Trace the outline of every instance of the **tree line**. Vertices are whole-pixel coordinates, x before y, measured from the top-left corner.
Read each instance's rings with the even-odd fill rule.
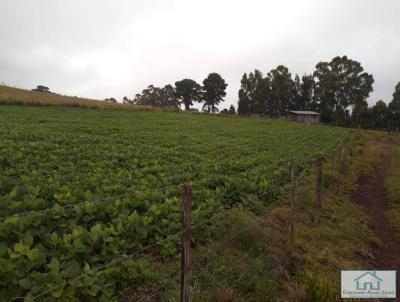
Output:
[[[365,128],[376,128],[380,129],[384,128],[393,129],[397,128],[397,131],[400,127],[400,81],[396,86],[391,100],[388,105],[382,100],[380,100],[373,106],[369,108],[363,113],[361,126]]]
[[[345,56],[336,56],[329,62],[320,62],[316,64],[314,73],[293,76],[287,67],[280,65],[264,74],[259,69],[242,75],[240,89],[238,93],[238,105],[237,112],[232,104],[229,109],[222,110],[220,114],[258,115],[275,118],[285,115],[288,110],[313,111],[321,113],[321,122],[341,126],[361,126],[367,128],[377,128],[400,127],[400,83],[396,86],[393,98],[388,106],[384,101],[379,101],[372,107],[368,106],[367,100],[373,90],[374,77],[366,72],[360,63]],[[211,73],[203,80],[202,85],[191,79],[185,79],[178,81],[173,85],[169,84],[163,87],[149,86],[132,99],[124,97],[123,102],[128,104],[147,105],[166,108],[179,109],[182,105],[188,112],[195,102],[202,103],[204,112],[213,113],[218,112],[218,106],[226,95],[227,82],[217,73]],[[115,101],[112,97],[107,101]]]
[[[140,93],[136,94],[132,100],[127,97],[123,97],[123,102],[127,104],[147,105],[165,108],[179,109],[182,104],[188,112],[196,101],[203,104],[203,111],[210,113],[214,113],[218,112],[218,106],[226,95],[226,89],[227,85],[224,79],[217,73],[210,73],[204,80],[201,85],[191,79],[185,79],[175,82],[175,85],[168,84],[163,87],[157,87],[153,85],[149,86]]]
[[[346,56],[332,58],[331,62],[321,62],[316,65],[315,71],[311,74],[304,74],[301,78],[296,74],[293,78],[287,67],[281,65],[264,75],[258,69],[253,72],[243,74],[241,81],[241,87],[239,91],[238,115],[249,115],[256,114],[274,118],[284,115],[288,110],[309,111],[319,112],[321,116],[321,122],[343,126],[354,126],[358,125],[368,128],[400,127],[400,82],[396,87],[396,91],[393,95],[393,99],[387,107],[384,101],[377,102],[372,108],[368,106],[367,99],[373,90],[374,79],[372,75],[367,73],[359,62],[350,59]]]

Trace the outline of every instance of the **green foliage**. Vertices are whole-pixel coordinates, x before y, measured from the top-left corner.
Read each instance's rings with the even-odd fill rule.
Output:
[[[399,168],[400,160],[400,140],[397,138],[391,138],[390,151],[391,157],[390,167],[387,175],[384,181],[385,188],[388,194],[389,202],[389,210],[387,215],[392,226],[395,232],[396,237],[400,240],[400,185],[399,187],[400,179],[400,172]]]
[[[294,105],[292,108],[294,110],[316,111],[317,107],[314,101],[314,96],[315,82],[313,75],[303,75],[300,82],[300,80],[295,81],[297,86],[296,91],[297,89],[297,94]]]
[[[175,94],[176,94],[174,87],[171,85],[167,85],[162,88],[153,86],[154,85],[149,85],[148,88],[144,89],[141,94],[136,94],[134,99],[131,100],[124,96],[124,103],[130,104],[150,106],[174,109],[179,109],[180,103]]]
[[[264,78],[260,70],[255,70],[254,73],[250,71],[249,75],[244,74],[241,80],[241,87],[239,91],[238,112],[240,115],[261,114],[266,114],[267,99],[271,88],[270,83],[268,78]]]
[[[229,107],[228,114],[235,115],[236,115],[236,110],[234,106],[232,105]]]
[[[295,104],[295,101],[297,93],[296,89],[295,84],[287,67],[280,65],[277,68],[270,71],[267,76],[269,80],[271,87],[270,97],[268,99],[266,105],[266,110],[269,116],[273,117],[277,117],[281,115],[285,114],[288,109],[297,109],[297,104]]]
[[[314,73],[316,80],[315,98],[318,108],[321,113],[321,119],[326,122],[336,122],[343,125],[349,117],[347,110],[349,106],[353,106],[352,118],[357,121],[361,118],[361,114],[367,109],[366,99],[373,90],[372,85],[374,82],[373,76],[365,72],[363,68],[359,62],[350,59],[346,56],[333,58],[330,62],[321,62],[316,65],[316,69]]]
[[[389,115],[388,107],[384,101],[380,100],[371,108],[371,117],[372,127],[375,128],[386,128],[388,124],[387,121],[388,121]]]
[[[263,219],[241,209],[233,211],[219,223],[217,223],[209,230],[215,239],[208,247],[200,248],[194,252],[195,263],[198,263],[193,272],[194,281],[197,285],[193,293],[193,301],[275,301],[275,297],[282,295],[282,288],[278,281],[278,275],[274,269],[273,264],[274,260],[270,249],[272,244],[269,231],[263,224]]]
[[[306,271],[304,275],[304,284],[306,288],[306,292],[307,300],[305,301],[314,302],[335,302],[339,300],[338,293],[338,285],[334,283],[328,278],[318,274]]]
[[[226,95],[226,89],[227,85],[222,77],[217,73],[210,73],[207,77],[203,82],[202,93],[202,99],[204,103],[203,106],[203,110],[205,110],[209,113],[219,112],[218,111],[217,105],[221,102]]]
[[[267,115],[271,117],[278,117],[286,113],[287,110],[307,110],[316,109],[313,100],[313,94],[315,83],[312,75],[304,75],[301,80],[296,74],[294,81],[287,67],[280,65],[273,69],[264,77],[260,71],[256,70],[248,75],[245,73],[241,80],[241,87],[239,91],[238,112],[241,115],[258,114],[263,115]]]
[[[0,216],[4,217],[25,211],[51,210],[39,214],[10,217],[0,222],[0,296],[6,300],[16,296],[32,297],[52,288],[58,288],[40,301],[94,301],[108,301],[128,285],[133,290],[166,280],[167,266],[176,264],[180,237],[175,235],[149,251],[149,259],[132,258],[99,271],[95,269],[121,256],[177,233],[180,229],[180,186],[174,186],[187,181],[199,182],[193,189],[193,219],[195,224],[210,217],[225,207],[239,205],[258,212],[278,196],[287,180],[287,161],[292,158],[307,160],[322,152],[330,152],[349,138],[351,130],[259,120],[178,113],[142,112],[108,110],[60,109],[0,106],[2,125],[0,129]],[[198,240],[208,240],[208,230],[205,225]],[[164,269],[154,269],[156,263],[162,263]]]
[[[181,102],[185,107],[185,111],[189,111],[191,106],[193,106],[193,102],[195,102],[200,101],[201,95],[201,87],[198,83],[191,79],[183,79],[183,80],[175,82],[175,95]]]
[[[400,127],[400,82],[396,85],[392,100],[389,104],[388,108],[390,116],[390,122],[392,127]]]

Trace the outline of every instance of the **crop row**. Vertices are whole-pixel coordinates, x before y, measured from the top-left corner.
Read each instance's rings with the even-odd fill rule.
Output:
[[[101,273],[91,271],[118,257],[179,232],[180,183],[193,182],[193,213],[194,223],[200,222],[229,207],[238,206],[259,210],[278,197],[287,179],[287,160],[310,161],[320,152],[329,153],[350,138],[351,131],[344,129],[260,120],[172,113],[49,109],[43,108],[22,108],[3,106],[0,110],[2,125],[0,132],[0,216],[5,218],[0,223],[0,256],[1,278],[0,297],[7,299],[18,296],[33,297],[51,288],[58,288],[39,300],[88,301],[93,297],[98,301],[110,301],[122,287],[129,286],[139,287],[154,279],[163,279],[162,272],[154,273],[153,263],[175,263],[180,236],[173,236],[139,259],[130,259],[107,268]],[[85,278],[63,285],[83,273],[87,272]],[[208,238],[206,225],[199,240]]]

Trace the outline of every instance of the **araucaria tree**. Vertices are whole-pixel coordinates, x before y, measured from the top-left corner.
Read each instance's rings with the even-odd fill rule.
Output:
[[[316,65],[314,76],[316,80],[315,99],[318,109],[321,113],[321,120],[325,122],[335,122],[339,124],[344,124],[348,116],[347,108],[352,106],[353,110],[353,120],[357,122],[365,111],[367,107],[366,99],[373,90],[372,85],[374,82],[373,76],[365,72],[360,63],[347,58],[347,56],[333,58],[331,62],[321,62]]]
[[[197,102],[200,100],[201,90],[201,86],[193,80],[191,79],[183,79],[183,80],[175,82],[175,95],[180,102],[184,105],[186,111],[189,111],[191,106],[193,106],[193,102]]]
[[[210,73],[207,77],[203,82],[202,92],[201,95],[204,102],[203,106],[203,110],[209,113],[219,112],[218,111],[217,105],[221,102],[226,95],[226,89],[227,85],[222,77],[217,73]]]

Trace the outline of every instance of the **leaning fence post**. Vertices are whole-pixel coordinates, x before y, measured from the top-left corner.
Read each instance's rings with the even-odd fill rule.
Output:
[[[295,169],[295,165],[293,160],[292,159],[289,163],[289,172],[291,185],[290,194],[291,211],[292,211],[291,215],[290,234],[290,251],[292,254],[295,248],[295,243],[296,221],[296,188]]]
[[[317,159],[317,166],[316,185],[316,196],[317,204],[319,208],[322,208],[322,172],[323,156],[324,155],[320,154]]]
[[[181,302],[189,302],[190,300],[191,269],[191,252],[190,248],[191,238],[191,218],[192,196],[192,188],[190,184],[184,184],[183,187],[182,197],[181,214],[182,231],[181,244]]]

